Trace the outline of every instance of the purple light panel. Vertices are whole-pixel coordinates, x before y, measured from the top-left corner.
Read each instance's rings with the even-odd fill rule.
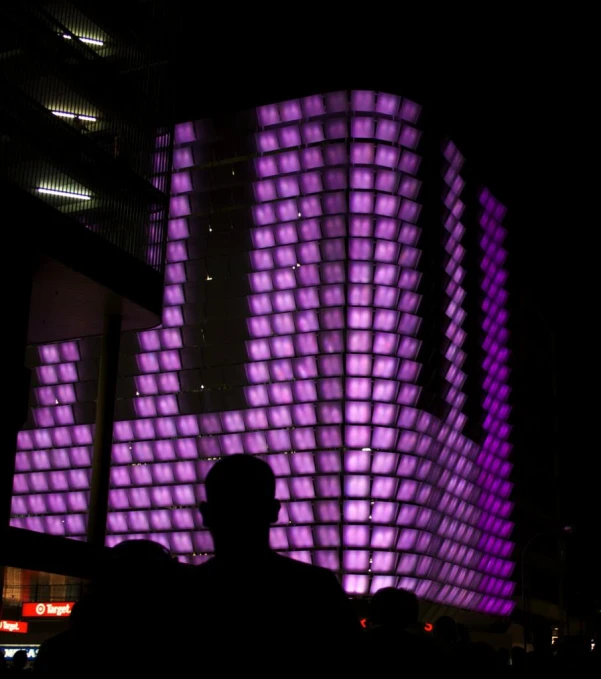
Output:
[[[466,357],[462,347],[465,340],[465,333],[462,327],[465,315],[462,305],[466,292],[462,285],[466,270],[461,266],[465,255],[462,240],[465,229],[461,221],[464,205],[460,198],[464,185],[460,172],[464,159],[456,147],[452,142],[448,142],[443,152],[444,159],[443,176],[447,191],[444,200],[445,211],[443,216],[445,260],[445,291],[446,301],[445,315],[448,319],[445,334],[447,345],[445,353],[445,378],[447,385],[444,397],[449,407],[447,422],[454,428],[460,431],[465,423],[465,417],[461,411],[466,397],[461,389],[466,378],[462,368]]]
[[[91,465],[93,426],[76,421],[76,404],[78,400],[76,386],[78,379],[77,363],[80,359],[79,341],[71,341],[40,346],[38,352],[40,365],[36,368],[37,386],[34,390],[35,404],[31,410],[36,429],[19,432],[11,525],[37,531],[79,538],[85,534]]]
[[[502,223],[507,209],[493,197],[487,188],[480,193],[479,200],[482,210],[479,221],[481,229],[480,238],[481,254],[483,333],[482,348],[484,357],[483,368],[485,376],[483,384],[484,439],[478,458],[478,464],[481,469],[480,485],[491,492],[481,497],[480,505],[485,511],[479,523],[484,528],[489,524],[488,510],[497,500],[497,496],[508,497],[512,485],[506,480],[511,470],[511,465],[508,461],[512,446],[509,440],[511,428],[508,422],[511,409],[508,402],[510,391],[509,385],[508,312],[506,307],[508,295],[506,288],[507,272],[504,265],[508,253],[502,246],[507,235]],[[486,565],[486,557],[482,558],[481,568]]]
[[[513,588],[510,531],[507,359],[500,219],[501,208],[486,192],[482,198],[485,341],[486,438],[482,447],[462,436],[463,331],[461,156],[452,144],[445,149],[445,247],[447,254],[445,298],[448,419],[443,422],[420,409],[420,297],[418,105],[393,95],[358,90],[305,98],[258,108],[252,196],[248,214],[251,248],[249,255],[245,408],[199,414],[200,408],[182,407],[184,372],[196,326],[188,298],[190,257],[198,250],[199,224],[194,220],[195,166],[201,164],[198,123],[176,127],[163,323],[160,328],[138,333],[131,418],[115,422],[107,544],[113,545],[128,537],[153,537],[189,563],[206,561],[213,545],[196,509],[204,494],[204,478],[217,457],[241,452],[263,456],[275,470],[282,513],[272,532],[273,547],[293,557],[338,571],[349,594],[369,594],[384,586],[402,586],[438,603],[500,614],[510,613]],[[41,347],[34,428],[20,433],[13,503],[13,525],[85,539],[93,427],[77,420],[79,348],[76,342]]]

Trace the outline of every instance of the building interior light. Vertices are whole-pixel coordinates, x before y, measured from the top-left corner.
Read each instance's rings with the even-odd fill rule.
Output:
[[[372,452],[372,449],[369,447],[365,447],[361,449],[363,453],[364,452]]]
[[[84,194],[74,192],[45,188],[41,187],[37,187],[37,191],[41,193],[60,196],[65,197],[73,198],[81,200],[90,200],[91,196]]]
[[[87,37],[75,36],[77,38],[82,42],[93,45],[98,46],[104,46],[104,41]],[[72,36],[68,34],[64,34],[61,36],[65,39],[71,40]]]
[[[80,41],[90,44],[98,46],[104,46],[104,41],[96,39],[89,38],[83,37],[79,37]]]
[[[77,118],[81,120],[93,122],[97,122],[97,117],[93,116],[86,115],[80,114],[76,114],[69,112],[57,110],[52,110],[52,112],[55,116],[59,117],[72,119]]]

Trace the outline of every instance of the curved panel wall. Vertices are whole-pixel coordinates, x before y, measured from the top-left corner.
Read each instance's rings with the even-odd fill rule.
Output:
[[[122,357],[122,401],[116,422],[108,528],[110,545],[131,536],[152,536],[188,562],[206,560],[213,546],[196,509],[204,494],[203,480],[215,458],[241,452],[263,456],[274,469],[283,510],[271,536],[274,549],[338,572],[348,593],[366,596],[385,586],[402,586],[431,601],[496,614],[508,615],[512,608],[510,513],[507,340],[502,207],[486,190],[481,195],[481,273],[483,328],[483,438],[481,445],[464,437],[464,245],[462,156],[452,143],[445,146],[439,160],[445,189],[442,223],[420,225],[420,109],[414,102],[384,93],[356,91],[330,93],[258,108],[249,127],[242,124],[235,135],[208,121],[179,125],[176,131],[163,326],[131,337]],[[76,400],[78,345],[42,347],[35,427],[20,434],[13,525],[84,538],[88,497],[92,428],[83,410],[67,405]],[[440,352],[443,358],[446,412],[442,418],[424,410],[420,402],[420,369],[426,353],[420,336],[421,276],[430,264],[420,259],[420,228],[439,228],[445,263]]]

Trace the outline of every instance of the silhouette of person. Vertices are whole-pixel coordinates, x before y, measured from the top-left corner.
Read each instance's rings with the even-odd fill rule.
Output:
[[[459,637],[457,624],[453,618],[449,616],[441,616],[436,622],[434,628],[434,636],[438,639],[440,643],[447,645],[450,649],[454,650],[459,642]]]
[[[91,615],[93,605],[89,595],[76,602],[72,609],[69,619],[69,629],[59,633],[43,642],[34,663],[34,674],[52,673],[72,674],[76,672],[84,672],[88,664],[91,650],[90,641],[93,634]]]
[[[2,675],[6,672],[7,668],[6,660],[5,657],[3,649],[0,649],[0,675]]]
[[[184,667],[175,667],[169,649],[174,649],[179,642],[177,638],[178,624],[182,624],[181,607],[184,601],[180,573],[185,569],[174,561],[166,548],[154,541],[133,539],[121,542],[112,549],[95,584],[93,593],[94,603],[95,633],[94,637],[95,659],[90,662],[93,668],[97,661],[107,672],[116,669],[121,675],[176,673],[183,671]],[[107,648],[121,649],[117,662],[106,652]],[[166,653],[157,653],[161,649],[168,649]]]
[[[9,674],[21,674],[30,672],[26,669],[28,662],[28,658],[26,650],[19,650],[15,652],[12,660],[12,664],[9,670]]]
[[[494,648],[483,641],[471,642],[464,652],[459,654],[458,664],[462,669],[466,677],[470,677],[493,676],[498,676],[499,670],[497,654]]]
[[[420,668],[420,674],[430,675],[442,669],[440,656],[431,639],[418,624],[419,610],[419,603],[415,594],[407,590],[389,587],[381,589],[375,593],[369,607],[369,619],[370,627],[365,638],[366,656],[365,661],[367,671],[375,676],[390,672],[391,667],[402,666]]]
[[[275,496],[275,475],[267,463],[251,455],[233,455],[220,460],[211,469],[206,480],[206,500],[200,507],[205,526],[209,528],[213,539],[216,556],[196,569],[195,582],[199,620],[196,632],[201,634],[208,662],[207,670],[217,669],[224,675],[233,670],[258,670],[265,676],[335,668],[339,670],[352,661],[351,651],[362,630],[346,594],[331,571],[282,556],[270,549],[269,540],[270,526],[278,520],[280,503]]]
[[[123,541],[109,551],[108,557],[102,562],[90,592],[77,603],[71,614],[70,629],[46,641],[40,649],[34,668],[35,673],[80,674],[92,667],[101,677],[116,670],[122,675],[140,673],[144,675],[183,674],[188,669],[182,656],[173,657],[169,650],[179,645],[178,625],[182,624],[185,593],[182,588],[186,567],[179,565],[162,545],[149,540],[132,540]],[[160,648],[169,649],[166,653],[156,653]],[[117,661],[113,653],[106,649],[116,649]]]
[[[459,631],[458,627],[454,619],[449,616],[442,616],[434,623],[433,635],[435,644],[440,654],[444,657],[444,662],[448,672],[451,667],[458,668],[466,662],[465,657],[469,655],[471,644],[469,640],[469,634],[464,630],[465,641],[460,645]]]
[[[548,663],[547,665],[556,671],[557,676],[564,676],[570,674],[580,677],[598,676],[598,672],[595,672],[597,659],[591,650],[589,638],[579,634],[564,637],[561,644],[557,648],[558,653],[554,664]],[[539,658],[538,665],[532,663],[532,667],[536,668],[544,665]],[[533,661],[536,651],[536,647],[534,653],[528,655]]]
[[[526,666],[528,670],[542,675],[552,670],[556,664],[556,660],[553,653],[552,642],[552,631],[550,625],[544,624],[539,624],[534,626],[532,633],[532,639],[533,651],[526,654]]]
[[[434,631],[437,644],[448,654],[452,655],[457,666],[462,668],[467,668],[471,672],[475,663],[474,658],[478,658],[479,653],[478,650],[472,642],[469,628],[465,624],[457,623],[448,616],[443,616],[438,622],[438,631]],[[480,648],[480,655],[484,652]]]
[[[525,675],[526,665],[526,652],[522,646],[513,646],[511,650],[511,668],[512,676],[521,676]]]
[[[497,673],[499,677],[507,677],[511,676],[511,669],[510,664],[511,658],[511,654],[509,648],[502,647],[497,650],[496,657]]]

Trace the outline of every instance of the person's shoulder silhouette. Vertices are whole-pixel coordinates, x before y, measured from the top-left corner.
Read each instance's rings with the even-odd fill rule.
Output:
[[[395,663],[405,667],[419,667],[429,676],[442,669],[441,657],[431,640],[423,631],[419,624],[419,601],[415,594],[407,590],[388,587],[378,590],[373,596],[369,609],[369,620],[370,626],[365,640],[367,665],[375,676],[386,674]]]
[[[231,648],[241,652],[239,656],[215,658],[217,662],[227,663],[247,657],[249,653],[264,665],[284,653],[295,662],[305,663],[320,653],[326,659],[335,655],[339,661],[343,648],[360,634],[360,626],[349,601],[333,572],[279,555],[268,547],[270,526],[277,521],[281,505],[275,496],[275,477],[268,463],[249,455],[235,455],[222,459],[213,466],[206,479],[206,501],[200,507],[205,526],[209,528],[214,541],[215,557],[197,568],[196,577],[198,604],[202,620],[199,631],[209,640],[227,636]]]

